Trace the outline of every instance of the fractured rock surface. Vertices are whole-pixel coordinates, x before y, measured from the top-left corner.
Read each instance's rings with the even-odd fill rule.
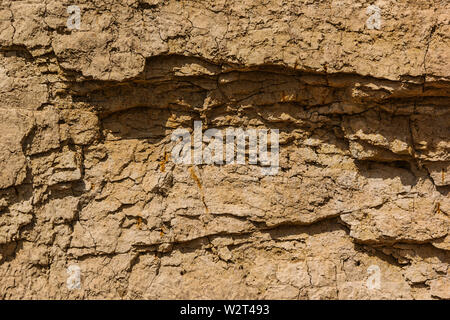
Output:
[[[0,0],[0,299],[92,299],[97,298],[156,299],[450,299],[450,5],[449,1],[388,0],[373,2],[381,9],[381,27],[367,28],[367,2],[359,0],[283,1],[232,1],[120,0],[77,1],[81,13],[80,30],[68,28],[70,1]],[[278,175],[264,175],[259,165],[176,164],[169,155],[175,144],[170,135],[182,127],[192,132],[194,121],[202,121],[204,128],[279,129],[280,150]],[[80,266],[80,289],[67,286],[68,266]],[[379,284],[371,287],[374,269],[379,273]]]

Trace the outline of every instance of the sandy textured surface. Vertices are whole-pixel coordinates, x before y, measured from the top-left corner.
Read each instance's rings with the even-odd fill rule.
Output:
[[[249,1],[103,0],[81,1],[0,0],[0,298],[5,299],[173,299],[382,299],[450,299],[450,3],[445,0],[334,1],[282,0]],[[172,132],[182,127],[192,131],[194,120],[201,120],[204,128],[279,129],[280,165],[278,175],[262,175],[259,165],[176,165],[169,156],[173,147]],[[69,5],[80,7],[80,29],[68,27]],[[68,284],[70,265],[79,267],[80,288],[71,288]],[[371,27],[370,3],[380,9],[380,26]],[[378,276],[378,286],[369,285]]]

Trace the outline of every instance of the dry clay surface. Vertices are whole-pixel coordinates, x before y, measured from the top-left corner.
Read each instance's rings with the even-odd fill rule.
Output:
[[[0,0],[0,299],[181,299],[450,299],[450,3],[446,0],[371,0],[270,0],[246,1],[106,0],[72,1],[50,0]],[[278,175],[263,175],[259,165],[176,164],[169,156],[174,145],[170,134],[181,127],[192,131],[194,121],[202,121],[204,128],[279,129],[280,150]],[[72,4],[80,8],[80,28],[69,27]],[[69,286],[70,265],[79,267],[79,289]],[[378,13],[379,24],[372,25],[371,15]],[[373,275],[380,281],[369,285]],[[380,10],[366,10],[371,4]]]

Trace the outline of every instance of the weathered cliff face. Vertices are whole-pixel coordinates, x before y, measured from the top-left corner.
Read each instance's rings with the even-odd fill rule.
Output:
[[[291,299],[450,298],[450,199],[450,3],[445,0],[424,1],[300,0],[233,1],[117,0],[76,1],[0,0],[0,298],[147,298],[282,298]],[[279,169],[277,175],[263,175],[259,164],[176,164],[171,156],[173,130],[184,128],[192,131],[196,120],[202,121],[204,128],[279,129]],[[78,5],[81,20],[78,29],[75,11],[66,11],[70,5]],[[79,286],[69,282],[79,279]]]

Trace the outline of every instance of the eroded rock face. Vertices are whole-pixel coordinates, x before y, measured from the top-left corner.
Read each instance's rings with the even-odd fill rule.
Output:
[[[380,1],[372,3],[380,9],[380,24],[370,28],[366,1],[177,1],[173,0],[79,1],[80,29],[68,27],[70,1],[0,1],[0,298],[119,298],[134,299],[179,298],[392,299],[450,299],[450,222],[450,54],[450,4],[446,1]],[[176,164],[170,156],[175,143],[170,134],[182,127],[192,132],[195,121],[202,121],[203,128],[279,129],[279,169],[277,175],[264,175],[259,164]],[[80,271],[79,286],[69,285],[70,269],[75,264]]]

